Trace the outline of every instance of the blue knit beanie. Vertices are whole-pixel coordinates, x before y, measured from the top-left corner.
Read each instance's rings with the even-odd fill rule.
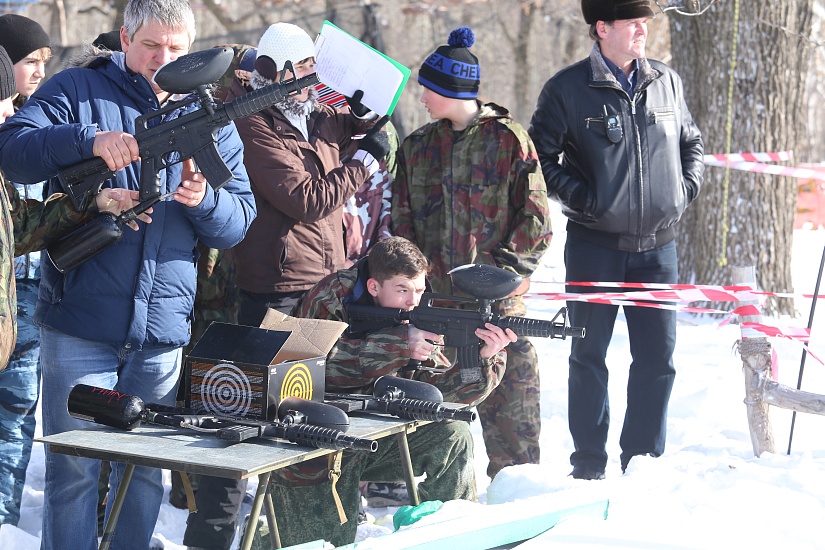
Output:
[[[475,99],[478,95],[480,80],[480,70],[477,58],[468,50],[475,43],[475,35],[469,27],[461,27],[451,32],[448,39],[448,45],[441,46],[426,59],[419,71],[418,82],[429,89],[445,97],[460,99]]]

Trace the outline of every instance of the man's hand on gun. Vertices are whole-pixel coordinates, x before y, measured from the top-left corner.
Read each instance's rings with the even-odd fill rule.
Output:
[[[139,159],[139,146],[135,137],[128,133],[121,131],[100,131],[96,133],[92,151],[94,155],[99,157],[104,160],[108,168],[113,171],[117,171],[122,169]]]
[[[518,339],[516,335],[510,328],[504,329],[490,323],[486,323],[484,328],[480,328],[476,329],[475,333],[484,343],[479,352],[479,357],[483,360],[489,359],[502,350],[508,345]]]
[[[183,162],[183,168],[181,185],[177,189],[173,196],[174,200],[186,206],[191,207],[197,206],[203,199],[206,191],[207,185],[206,179],[202,173],[198,171],[193,159],[189,158]]]
[[[104,160],[110,170],[117,171],[122,169],[134,162],[140,160],[138,142],[133,135],[120,131],[104,131],[96,133],[93,149],[93,154]],[[207,183],[202,173],[198,171],[192,158],[183,161],[182,179],[181,184],[173,195],[174,200],[186,206],[191,207],[197,206],[202,201],[205,194]],[[138,201],[128,202],[125,197],[99,196],[104,194],[105,189],[95,197],[101,212],[110,212],[116,215],[137,205]],[[139,220],[149,223],[149,217],[145,215],[140,215]],[[130,221],[129,226],[135,230],[139,230],[136,223]],[[146,213],[152,213],[150,208]],[[139,194],[131,197],[138,198]],[[114,205],[113,200],[119,204]]]
[[[410,359],[414,360],[423,361],[429,359],[436,346],[443,345],[443,336],[424,330],[416,328],[413,324],[408,324],[408,340]]]
[[[486,323],[484,328],[478,328],[475,332],[476,336],[484,342],[479,351],[479,357],[483,360],[489,359],[502,350],[509,344],[517,340],[517,336],[510,328],[504,329],[490,323]],[[424,361],[428,359],[436,347],[444,345],[444,336],[419,329],[409,323],[408,327],[409,333],[408,339],[410,359]]]
[[[130,190],[119,188],[104,188],[94,197],[97,207],[100,212],[108,212],[117,216],[123,212],[136,206],[139,202],[139,191]],[[145,211],[136,218],[145,223],[151,223],[151,219],[149,215],[154,211],[150,208]],[[139,227],[135,220],[131,220],[127,225],[134,230],[138,231]]]

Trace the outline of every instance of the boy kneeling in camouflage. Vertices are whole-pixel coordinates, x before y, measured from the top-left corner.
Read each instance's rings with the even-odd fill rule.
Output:
[[[349,521],[341,525],[328,476],[326,457],[273,472],[270,490],[279,519],[278,525],[283,546],[324,539],[338,546],[355,542],[360,481],[395,481],[403,477],[398,446],[393,438],[381,439],[377,453],[344,453],[341,472],[336,488]],[[392,237],[375,244],[369,255],[351,268],[330,275],[308,290],[292,313],[297,317],[344,321],[345,306],[350,302],[409,310],[417,306],[427,286],[428,260],[414,244],[402,237]],[[427,366],[450,367],[439,347],[441,336],[406,325],[375,331],[358,340],[342,336],[326,357],[326,388],[328,392],[372,394],[375,379],[387,375],[397,375],[410,359],[421,360]],[[476,499],[472,436],[466,422],[455,421],[429,424],[408,435],[414,475],[428,474],[418,488],[422,500]],[[513,332],[488,324],[486,328],[475,332],[484,343],[479,353],[483,374],[479,382],[463,386],[457,364],[441,375],[418,370],[415,378],[435,385],[442,391],[445,401],[466,403],[472,406],[482,401],[499,383],[506,364],[505,346],[517,339]]]

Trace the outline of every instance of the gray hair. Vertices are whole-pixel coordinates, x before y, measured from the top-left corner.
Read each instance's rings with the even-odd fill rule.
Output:
[[[194,42],[196,31],[194,14],[188,0],[130,0],[124,11],[124,26],[130,41],[142,26],[151,21],[159,23],[174,29],[184,29],[189,33],[190,45]]]
[[[589,31],[589,37],[598,43],[600,39],[597,28],[597,22],[593,22],[595,23],[590,24]],[[614,21],[604,21],[606,25],[613,27]]]

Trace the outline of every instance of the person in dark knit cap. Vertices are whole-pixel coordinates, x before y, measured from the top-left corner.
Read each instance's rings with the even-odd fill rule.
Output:
[[[19,109],[25,101],[37,88],[45,75],[45,65],[51,57],[51,43],[50,38],[41,25],[29,18],[15,14],[0,15],[0,46],[4,47],[15,68],[16,94],[14,100],[15,108]]]
[[[468,263],[490,263],[524,277],[525,283],[513,295],[492,305],[497,314],[523,316],[527,311],[521,296],[527,289],[530,277],[548,246],[552,235],[545,187],[534,146],[524,128],[500,105],[477,101],[481,77],[479,62],[470,49],[476,41],[472,29],[465,26],[451,31],[448,40],[426,59],[418,73],[422,101],[434,121],[407,136],[398,154],[398,169],[392,195],[392,234],[412,240],[432,262],[430,280],[435,293],[462,294],[450,285],[449,270]],[[499,385],[477,407],[489,461],[487,473],[492,479],[505,466],[539,462],[540,407],[538,360],[532,344],[524,336],[507,346],[506,370]]]
[[[100,33],[96,39],[91,44],[99,48],[104,48],[110,51],[122,51],[122,49],[119,30],[113,30],[105,33]]]
[[[595,43],[588,58],[562,70],[544,84],[529,131],[537,147],[549,193],[560,202],[568,219],[565,252],[566,282],[605,281],[673,284],[679,282],[676,243],[677,223],[701,190],[703,170],[703,142],[686,105],[682,79],[665,64],[645,58],[648,19],[655,15],[648,0],[581,0],[581,10]],[[625,471],[633,456],[660,456],[665,449],[668,404],[675,376],[673,353],[676,340],[676,312],[638,307],[624,307],[632,359],[627,386],[627,406],[619,442],[621,471]],[[606,446],[610,421],[606,356],[613,335],[618,306],[569,301],[570,324],[586,327],[586,339],[572,339],[568,383],[568,421],[575,449],[570,458],[573,479],[599,480],[605,477],[608,456]],[[568,284],[567,292],[600,292],[606,289]]]
[[[40,252],[36,251],[18,256],[14,259],[17,301],[17,337],[14,351],[0,381],[0,431],[4,436],[5,443],[0,450],[0,523],[18,524],[26,470],[30,459],[36,423],[35,415],[40,391],[40,328],[33,320],[40,282]],[[6,49],[14,66],[15,88],[11,99],[16,112],[36,90],[45,76],[45,64],[51,56],[49,36],[37,22],[21,15],[7,14],[0,17],[0,45]],[[13,184],[23,200],[44,198],[45,181],[29,185]]]

